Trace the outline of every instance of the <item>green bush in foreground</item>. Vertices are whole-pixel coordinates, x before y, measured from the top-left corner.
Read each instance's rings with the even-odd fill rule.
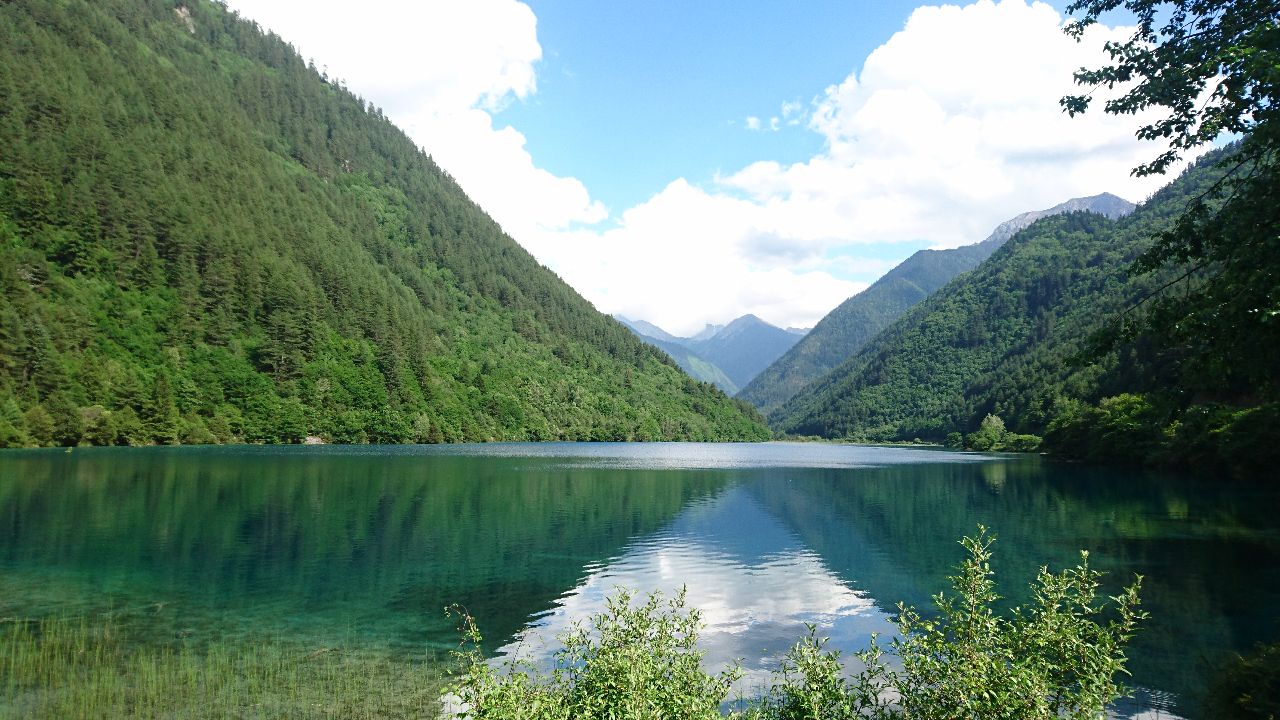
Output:
[[[701,617],[696,609],[686,609],[683,592],[664,604],[659,593],[650,594],[643,602],[632,605],[632,595],[623,589],[607,600],[607,611],[591,619],[591,629],[579,625],[562,639],[565,646],[558,654],[556,668],[545,678],[524,663],[512,662],[504,674],[485,662],[478,649],[480,637],[471,619],[464,616],[464,630],[474,649],[461,655],[467,669],[455,692],[468,709],[461,717],[518,720],[617,718],[651,718],[720,719],[719,707],[739,673],[736,668],[714,677],[704,671],[700,663],[702,653],[695,649]]]
[[[855,655],[864,668],[850,679],[844,673],[838,652],[828,651],[812,631],[789,652],[773,686],[764,696],[729,714],[744,720],[839,720],[850,718],[944,720],[965,718],[1037,720],[1101,717],[1107,704],[1123,695],[1115,675],[1126,672],[1125,646],[1145,614],[1139,607],[1140,578],[1110,601],[1115,606],[1104,620],[1108,598],[1098,596],[1101,574],[1089,568],[1086,552],[1078,566],[1054,575],[1043,567],[1033,585],[1034,604],[1003,617],[992,608],[997,599],[990,561],[991,537],[982,528],[976,537],[962,540],[968,554],[951,581],[951,592],[935,596],[936,619],[901,605],[897,623],[901,634],[885,649],[874,640],[868,649]],[[696,719],[717,717],[739,672],[735,668],[714,677],[702,670],[696,644],[698,613],[684,608],[683,593],[664,605],[656,593],[636,605],[624,590],[608,602],[606,611],[569,634],[550,675],[513,661],[503,671],[495,670],[475,648],[461,655],[466,669],[453,689],[463,707],[458,716],[476,720]],[[463,626],[477,648],[475,625],[466,617]]]

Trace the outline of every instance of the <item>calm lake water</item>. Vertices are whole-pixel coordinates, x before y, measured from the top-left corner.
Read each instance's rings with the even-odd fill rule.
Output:
[[[683,585],[707,624],[702,641],[712,668],[740,658],[752,682],[766,682],[780,655],[814,623],[842,651],[861,649],[872,632],[892,633],[891,614],[899,600],[924,608],[963,554],[957,540],[983,523],[998,534],[995,565],[1004,595],[1020,603],[1039,565],[1072,566],[1083,548],[1114,589],[1143,573],[1143,602],[1152,617],[1133,644],[1131,668],[1139,699],[1119,712],[1146,717],[1194,714],[1194,702],[1225,654],[1280,639],[1280,495],[1272,488],[1232,485],[1222,480],[1054,465],[1035,457],[976,455],[935,450],[807,444],[564,444],[391,447],[256,447],[92,449],[0,452],[0,617],[147,609],[158,639],[284,637],[323,645],[344,642],[405,656],[457,646],[456,624],[442,609],[458,603],[475,615],[493,653],[546,659],[569,624],[599,611],[615,587],[672,592]]]

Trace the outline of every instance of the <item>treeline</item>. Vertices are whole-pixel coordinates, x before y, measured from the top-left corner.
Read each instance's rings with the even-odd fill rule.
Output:
[[[0,446],[298,441],[311,434],[332,442],[448,442],[499,439],[761,439],[768,434],[750,407],[683,375],[670,361],[595,309],[503,233],[433,161],[371,104],[315,71],[282,39],[206,0],[175,9],[169,1],[35,1],[0,5],[0,215]]]
[[[1177,403],[1172,394],[1164,392],[1124,393],[1092,403],[1068,399],[1060,404],[1046,431],[1046,446],[1058,456],[1091,462],[1110,463],[1131,463],[1166,466],[1225,467],[1238,474],[1266,475],[1273,472],[1280,455],[1275,445],[1280,421],[1280,403],[1270,403],[1249,407],[1201,400],[1186,406]]]

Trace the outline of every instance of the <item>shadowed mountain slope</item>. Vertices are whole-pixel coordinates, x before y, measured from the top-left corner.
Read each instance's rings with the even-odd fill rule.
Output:
[[[619,321],[631,328],[639,337],[668,353],[687,372],[696,379],[711,382],[732,395],[801,339],[807,331],[793,328],[782,329],[764,321],[754,315],[749,314],[738,318],[723,326],[709,324],[696,335],[686,338],[676,337],[648,322],[618,317]]]

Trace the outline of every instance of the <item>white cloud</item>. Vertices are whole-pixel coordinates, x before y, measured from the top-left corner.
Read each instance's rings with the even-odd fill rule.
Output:
[[[507,103],[536,93],[536,67],[542,53],[536,34],[536,18],[529,7],[514,0],[470,0],[460,3],[414,2],[367,0],[357,4],[341,0],[230,0],[229,6],[285,38],[327,72],[380,108],[455,177],[464,190],[513,235],[604,220],[608,213],[577,179],[556,176],[536,165],[525,147],[525,136],[510,127],[494,127],[492,113]]]
[[[801,125],[806,119],[804,104],[798,101],[789,101],[781,104],[778,115],[772,116],[764,123],[759,116],[748,116],[745,121],[745,125],[748,130],[760,130],[767,129],[773,132],[777,132],[785,126],[794,127]]]
[[[563,637],[581,620],[605,612],[606,600],[623,587],[636,594],[659,591],[669,598],[684,590],[687,606],[699,609],[701,624],[698,641],[704,667],[714,674],[740,662],[744,677],[733,687],[745,693],[767,688],[782,657],[804,632],[805,623],[813,623],[832,648],[846,653],[864,646],[871,632],[891,636],[896,632],[889,618],[867,593],[853,590],[825,567],[819,557],[749,496],[748,491],[735,487],[708,502],[683,511],[667,528],[594,569],[497,652],[499,656],[548,666]],[[721,531],[724,526],[752,527],[749,544]]]
[[[804,118],[803,115],[804,105],[798,101],[791,101],[782,103],[781,110],[781,116],[788,126],[794,126],[799,125]]]
[[[740,190],[782,214],[801,208],[815,234],[792,233],[824,246],[837,231],[845,244],[921,241],[948,247],[980,240],[999,222],[1023,211],[1047,207],[1074,196],[1110,191],[1137,201],[1144,198],[1168,178],[1132,178],[1128,170],[1157,153],[1156,146],[1132,138],[1140,119],[1092,113],[1072,119],[1061,112],[1057,98],[1076,91],[1071,72],[1103,61],[1102,42],[1128,36],[1130,29],[1095,27],[1079,45],[1061,32],[1062,18],[1051,6],[1022,0],[982,1],[966,6],[921,7],[913,13],[905,28],[869,56],[861,71],[826,89],[808,123],[826,139],[826,151],[808,161],[784,167],[774,163],[755,164],[723,180],[724,186]]]
[[[646,319],[676,334],[692,334],[706,322],[722,323],[748,312],[778,325],[809,326],[842,300],[864,288],[866,284],[841,280],[821,269],[810,247],[784,234],[772,219],[770,209],[752,201],[706,191],[679,178],[644,203],[624,211],[616,227],[604,231],[542,232],[520,238],[527,248],[605,312]]]
[[[1025,211],[1049,207],[1068,198],[1110,191],[1135,201],[1145,198],[1169,178],[1132,178],[1129,169],[1159,152],[1154,144],[1137,142],[1132,134],[1143,118],[1113,117],[1096,111],[1073,119],[1062,113],[1057,99],[1075,91],[1072,71],[1104,62],[1103,41],[1129,36],[1131,29],[1094,27],[1079,44],[1061,32],[1063,18],[1049,5],[1018,0],[982,0],[967,6],[921,7],[914,12],[904,28],[868,57],[861,71],[824,90],[808,113],[802,104],[788,101],[767,123],[749,117],[747,127],[773,129],[802,118],[826,140],[822,153],[790,166],[767,160],[754,163],[704,189],[679,180],[643,204],[626,211],[619,226],[606,232],[540,238],[538,253],[601,309],[647,319],[675,333],[696,331],[705,321],[722,322],[749,311],[781,325],[810,325],[864,284],[838,279],[886,269],[883,260],[864,260],[867,246],[908,242],[946,248],[981,241],[1001,221]]]
[[[761,131],[801,125],[824,138],[824,150],[805,161],[789,164],[762,159],[700,188],[680,178],[644,202],[619,214],[612,226],[582,229],[609,216],[580,181],[539,169],[516,128],[494,126],[493,110],[536,93],[536,65],[542,54],[530,8],[513,0],[472,0],[462,3],[407,3],[373,0],[354,6],[338,0],[232,0],[232,5],[281,34],[380,107],[455,176],[466,191],[528,249],[604,311],[646,319],[680,334],[751,312],[779,325],[809,326],[865,284],[844,279],[869,277],[885,262],[858,258],[906,256],[914,246],[956,246],[983,239],[997,223],[1021,212],[1048,207],[1068,198],[1108,191],[1140,201],[1168,178],[1130,178],[1129,169],[1158,153],[1158,147],[1132,138],[1143,118],[1107,116],[1097,110],[1072,120],[1059,110],[1058,97],[1073,92],[1072,71],[1104,62],[1103,40],[1128,36],[1129,29],[1095,26],[1079,45],[1061,32],[1062,17],[1049,5],[1018,0],[918,8],[902,30],[867,57],[860,71],[834,83],[809,103],[787,100],[774,115],[746,117],[744,127]],[[908,242],[898,254],[882,246]]]

